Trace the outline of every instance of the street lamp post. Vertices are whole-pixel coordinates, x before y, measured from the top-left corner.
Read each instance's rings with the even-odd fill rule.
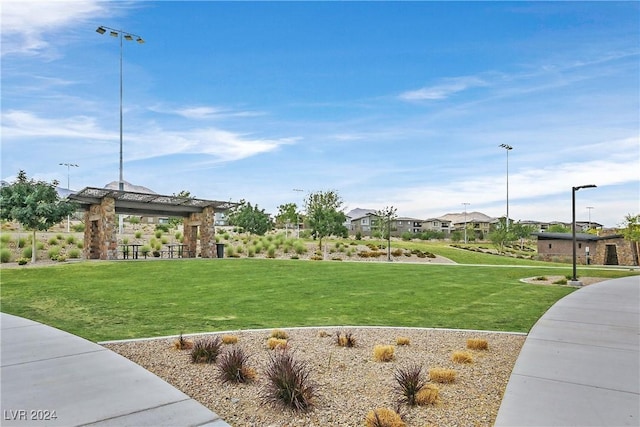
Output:
[[[78,167],[80,166],[76,164],[66,163],[59,163],[59,165],[68,167],[67,168],[67,188],[70,192],[70,168],[73,167]],[[68,215],[67,220],[67,232],[70,232],[70,215]]]
[[[471,203],[465,202],[461,203],[465,206],[464,209],[464,242],[466,245],[467,241],[467,206]]]
[[[509,198],[509,152],[514,148],[507,144],[500,144],[500,147],[505,149],[507,154],[506,169],[506,231],[509,232]]]
[[[122,30],[103,26],[99,26],[96,30],[96,32],[102,35],[108,31],[110,36],[119,38],[120,46],[120,53],[119,66],[120,70],[119,93],[119,171],[119,183],[118,188],[120,192],[124,191],[123,166],[123,38],[128,41],[132,41],[134,40],[140,44],[145,42],[141,36]],[[119,219],[119,233],[122,234],[123,230],[123,218],[120,214]]]
[[[569,284],[577,286],[581,286],[582,284],[577,278],[577,269],[576,265],[577,255],[576,227],[575,206],[576,206],[575,199],[575,194],[578,190],[588,188],[596,188],[596,185],[591,184],[589,185],[585,185],[574,187],[572,187],[572,241],[573,245],[572,258],[572,279]]]

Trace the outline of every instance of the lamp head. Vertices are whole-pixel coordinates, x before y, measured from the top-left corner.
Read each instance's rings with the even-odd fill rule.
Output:
[[[97,28],[96,31],[97,32],[100,34],[104,34],[106,31],[106,29],[101,26]]]
[[[513,148],[513,147],[507,144],[500,144],[501,149],[502,148],[505,148],[507,150],[512,150]]]
[[[587,185],[585,185],[574,187],[573,188],[574,191],[577,191],[581,189],[590,188],[595,188],[598,186],[591,184]]]

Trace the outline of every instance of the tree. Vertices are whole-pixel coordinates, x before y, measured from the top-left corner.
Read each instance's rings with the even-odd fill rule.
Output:
[[[520,222],[514,223],[512,221],[511,225],[510,230],[513,234],[515,238],[520,240],[520,249],[523,250],[524,248],[524,241],[528,238],[536,231],[536,227],[532,225],[527,225],[519,223]]]
[[[549,226],[546,232],[563,233],[568,233],[572,232],[572,229],[562,224],[554,224],[550,226]]]
[[[511,243],[516,240],[516,237],[512,231],[512,228],[508,230],[506,220],[505,218],[500,218],[493,231],[489,233],[489,238],[493,244],[498,250],[501,254],[505,252],[505,246]]]
[[[322,250],[322,238],[332,235],[346,236],[348,231],[344,224],[346,221],[346,217],[345,213],[341,211],[342,200],[336,191],[327,191],[325,192],[317,192],[309,194],[305,200],[305,208],[307,215],[307,220],[313,237],[319,239],[319,250]]]
[[[173,217],[169,217],[168,222],[171,227],[176,228],[181,224],[184,222],[184,218],[180,217],[175,217],[171,216]],[[186,190],[182,190],[178,193],[173,193],[173,197],[188,198],[192,199],[196,197],[191,195],[190,191]]]
[[[287,224],[298,224],[299,214],[297,210],[297,205],[294,203],[287,203],[282,205],[278,206],[278,213],[275,218],[276,227],[282,228],[287,226]]]
[[[386,238],[388,242],[387,247],[387,253],[388,261],[391,261],[391,223],[396,217],[397,208],[392,206],[388,206],[383,209],[376,212],[378,229],[381,233],[382,237]]]
[[[624,222],[620,225],[624,228],[621,231],[625,239],[631,243],[633,256],[634,256],[636,265],[640,264],[639,263],[640,245],[640,214],[633,215],[631,214],[626,214]]]
[[[264,209],[259,209],[258,205],[252,206],[251,203],[241,200],[239,204],[230,210],[227,217],[230,225],[236,226],[241,228],[245,231],[254,234],[263,235],[272,228],[272,223],[269,214],[265,213]]]
[[[36,231],[45,231],[65,218],[76,210],[76,205],[68,200],[59,198],[56,189],[58,182],[47,183],[43,181],[37,181],[28,178],[25,172],[21,170],[18,174],[16,180],[10,185],[2,187],[0,191],[0,218],[4,220],[18,221],[26,229],[33,232],[32,245],[32,262],[35,263],[37,258]]]

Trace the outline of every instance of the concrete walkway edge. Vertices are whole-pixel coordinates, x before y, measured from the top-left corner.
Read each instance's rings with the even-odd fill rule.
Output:
[[[222,427],[229,426],[215,413],[140,366],[101,346],[71,334],[34,321],[7,314],[1,313],[0,375],[1,383],[0,425],[5,426],[191,426]]]
[[[579,289],[556,303],[540,318],[529,333],[514,367],[495,423],[497,427],[516,426],[639,426],[640,420],[640,275],[601,282]]]

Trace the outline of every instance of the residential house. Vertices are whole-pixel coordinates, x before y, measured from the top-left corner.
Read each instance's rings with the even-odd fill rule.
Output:
[[[444,234],[445,237],[449,236],[451,229],[451,221],[438,218],[431,218],[425,219],[422,223],[422,231],[432,231],[445,233]]]
[[[473,229],[478,239],[484,239],[490,233],[491,225],[495,220],[495,219],[484,214],[483,213],[474,211],[475,212],[449,213],[437,218],[439,221],[449,221],[451,225],[450,230],[453,231],[463,231],[465,227]]]

